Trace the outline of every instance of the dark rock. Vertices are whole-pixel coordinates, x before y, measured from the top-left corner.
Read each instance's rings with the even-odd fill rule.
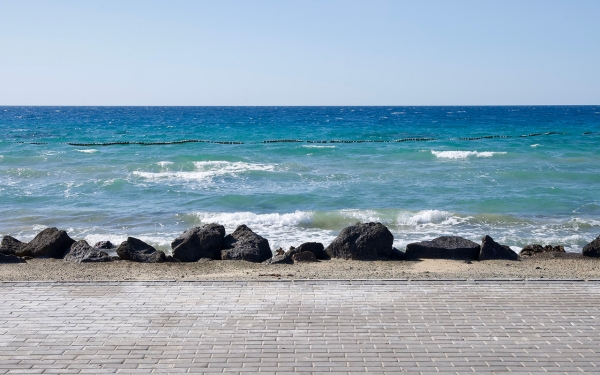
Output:
[[[173,257],[185,262],[195,262],[202,258],[209,258],[217,260],[221,259],[221,250],[225,234],[225,229],[222,225],[216,224],[206,224],[205,226],[193,228],[185,232],[179,237],[172,242],[171,246],[173,250]]]
[[[7,236],[9,235],[3,237],[0,247],[0,252],[1,254],[10,255],[14,255],[24,247],[27,244],[22,242],[11,236]]]
[[[296,263],[305,262],[317,262],[317,259],[314,253],[310,251],[304,251],[295,254],[291,257],[295,264]]]
[[[326,260],[330,259],[330,257],[325,251],[323,243],[313,242],[306,242],[295,248],[295,253],[299,253],[307,251],[311,252],[315,255],[315,259]]]
[[[538,244],[531,244],[526,246],[521,250],[520,255],[521,257],[525,256],[527,257],[544,255],[542,256],[554,256],[559,255],[565,253],[564,247],[560,245],[556,246],[546,245],[547,246],[542,246]]]
[[[5,263],[3,264],[12,263],[26,263],[24,262],[26,261],[21,258],[14,255],[12,255],[0,253],[0,264]]]
[[[469,260],[478,259],[480,251],[480,245],[472,241],[456,236],[442,236],[429,241],[425,241],[408,244],[406,248],[406,259],[432,258],[435,259],[452,259]]]
[[[166,261],[166,257],[164,252],[156,250],[154,247],[134,237],[128,237],[126,241],[122,242],[119,246],[116,251],[120,259],[138,262],[156,263]]]
[[[93,248],[98,249],[111,249],[115,248],[114,244],[113,244],[109,241],[99,241],[101,242],[97,242],[93,247]]]
[[[512,250],[509,246],[499,244],[493,240],[490,236],[487,235],[482,238],[481,248],[479,256],[479,261],[486,260],[496,260],[500,259],[505,260],[518,260],[519,258],[518,254]]]
[[[325,250],[328,256],[334,258],[338,258],[358,260],[374,260],[380,257],[389,257],[392,251],[393,237],[391,233],[385,226],[380,223],[372,223],[358,224],[344,228],[336,238]]]
[[[584,246],[583,250],[582,252],[583,256],[592,257],[600,257],[600,236],[598,236],[598,237],[588,244]]]
[[[233,233],[226,236],[223,243],[223,249],[221,252],[221,256],[223,260],[243,260],[251,262],[263,262],[272,257],[272,253],[268,241],[264,238],[258,235],[245,225],[240,225]]]
[[[406,257],[405,252],[403,252],[394,247],[392,250],[392,251],[389,258],[391,260],[405,260]]]
[[[65,254],[64,259],[68,261],[80,263],[89,262],[106,262],[111,261],[111,257],[105,252],[95,248],[91,247],[85,240],[81,240],[76,242],[71,245],[70,251]]]
[[[276,255],[273,257],[263,262],[263,263],[268,264],[291,264],[293,263],[292,259],[289,255],[285,254],[280,254],[282,255]]]
[[[182,261],[178,259],[173,257],[172,255],[166,255],[165,260],[165,262],[177,263]]]
[[[53,227],[45,229],[41,232],[30,242],[15,253],[15,255],[20,256],[42,257],[57,258],[63,258],[64,254],[69,250],[71,246],[75,241],[69,237],[65,231]]]

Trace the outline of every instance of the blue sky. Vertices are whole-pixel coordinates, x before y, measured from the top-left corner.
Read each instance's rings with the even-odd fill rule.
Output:
[[[0,105],[496,105],[545,104],[600,104],[600,1],[505,0],[453,1],[326,1],[233,1],[151,1],[54,1],[0,0]]]

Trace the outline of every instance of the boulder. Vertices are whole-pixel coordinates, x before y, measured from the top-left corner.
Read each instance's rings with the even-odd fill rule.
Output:
[[[115,248],[114,244],[113,244],[109,241],[98,241],[93,247],[93,248],[98,249],[111,249]]]
[[[27,244],[22,242],[11,236],[6,235],[8,236],[4,236],[1,242],[0,247],[0,253],[2,254],[9,255],[13,255],[22,249],[22,248]]]
[[[15,255],[20,256],[40,257],[59,258],[63,258],[64,254],[69,250],[71,246],[75,241],[69,237],[65,231],[54,227],[45,229],[41,232],[30,242],[19,250],[15,252]]]
[[[306,262],[317,262],[317,259],[314,253],[310,251],[305,251],[294,254],[292,257],[293,263]]]
[[[370,222],[371,223],[359,223],[355,225],[344,228],[336,238],[325,250],[328,257],[358,260],[374,260],[380,257],[389,257],[392,251],[393,237],[392,233],[382,224]]]
[[[263,262],[272,257],[272,253],[268,241],[264,238],[258,235],[245,225],[239,225],[235,231],[224,238],[223,245],[223,249],[221,252],[221,258],[224,260],[243,260],[251,262]]]
[[[126,241],[122,242],[119,246],[116,251],[120,259],[138,262],[144,262],[151,263],[164,262],[166,259],[165,253],[157,250],[150,245],[134,237],[128,237]]]
[[[292,264],[293,262],[292,258],[289,255],[285,254],[279,254],[281,255],[276,255],[271,258],[266,260],[262,263],[269,264]]]
[[[316,259],[325,260],[331,259],[330,257],[325,251],[323,243],[313,242],[307,242],[302,244],[295,248],[291,254],[292,249],[288,252],[291,255],[308,251],[314,254]]]
[[[403,252],[394,247],[392,250],[392,251],[389,258],[391,260],[405,260],[405,252]]]
[[[519,258],[518,254],[512,250],[509,246],[499,244],[493,240],[490,236],[486,235],[482,239],[481,247],[478,260],[518,260]]]
[[[111,261],[111,257],[107,253],[96,248],[91,247],[85,240],[81,240],[76,242],[71,245],[70,251],[65,254],[64,259],[67,261],[79,263],[96,262],[106,262]]]
[[[5,263],[3,264],[10,263],[26,263],[24,262],[26,261],[21,258],[14,255],[12,255],[0,253],[0,264]]]
[[[407,245],[405,255],[406,259],[416,259],[423,258],[444,259],[474,260],[478,259],[480,251],[480,245],[472,241],[456,236],[442,236],[429,241],[425,241],[413,243]]]
[[[225,234],[225,229],[222,225],[216,224],[207,224],[201,227],[196,227],[186,231],[171,243],[173,257],[184,262],[195,262],[202,258],[208,258],[217,260],[221,259],[221,250]]]
[[[600,257],[600,236],[598,236],[598,237],[588,244],[583,247],[583,251],[582,252],[583,256],[594,257]]]
[[[566,253],[564,247],[560,245],[554,246],[548,245],[544,246],[537,244],[526,245],[521,251],[520,254],[521,257],[544,256],[552,256],[561,255]]]

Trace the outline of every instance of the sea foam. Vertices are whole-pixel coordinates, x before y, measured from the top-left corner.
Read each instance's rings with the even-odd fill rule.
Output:
[[[134,171],[133,175],[149,180],[161,180],[198,181],[206,181],[215,177],[228,175],[235,176],[246,172],[257,171],[274,171],[276,166],[272,164],[264,164],[240,162],[216,161],[204,161],[200,162],[194,162],[195,171],[178,171],[156,172]],[[168,165],[167,162],[160,162],[162,167]]]
[[[497,155],[506,154],[506,152],[493,152],[485,151],[487,152],[469,151],[437,151],[431,150],[432,154],[439,158],[450,159],[466,159],[470,157],[491,157]]]

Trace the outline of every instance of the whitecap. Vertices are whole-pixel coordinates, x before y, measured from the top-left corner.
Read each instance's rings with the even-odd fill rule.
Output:
[[[540,144],[534,144],[529,147],[535,148],[541,146]]]
[[[506,154],[506,152],[492,152],[488,151],[484,152],[472,151],[437,151],[431,150],[432,154],[439,158],[452,159],[465,159],[471,157],[491,157],[497,155]]]
[[[147,172],[145,171],[134,171],[133,175],[150,180],[164,180],[197,181],[209,181],[215,177],[228,175],[233,176],[246,172],[257,171],[274,171],[276,166],[272,164],[264,164],[240,162],[216,161],[193,162],[196,170],[192,171]]]
[[[86,153],[95,153],[99,151],[96,149],[76,149],[77,152]]]
[[[326,145],[304,145],[301,147],[308,148],[313,148],[328,149],[332,149],[336,148],[336,146],[330,145],[324,146]]]
[[[202,223],[209,223],[216,222],[226,226],[237,226],[243,224],[250,226],[255,225],[270,227],[297,226],[303,223],[308,223],[312,221],[313,215],[312,211],[296,211],[294,212],[281,214],[277,213],[259,214],[248,212],[218,213],[204,212],[195,213]]]
[[[161,161],[156,164],[162,167],[166,167],[165,166],[174,164],[174,162],[168,161]]]

